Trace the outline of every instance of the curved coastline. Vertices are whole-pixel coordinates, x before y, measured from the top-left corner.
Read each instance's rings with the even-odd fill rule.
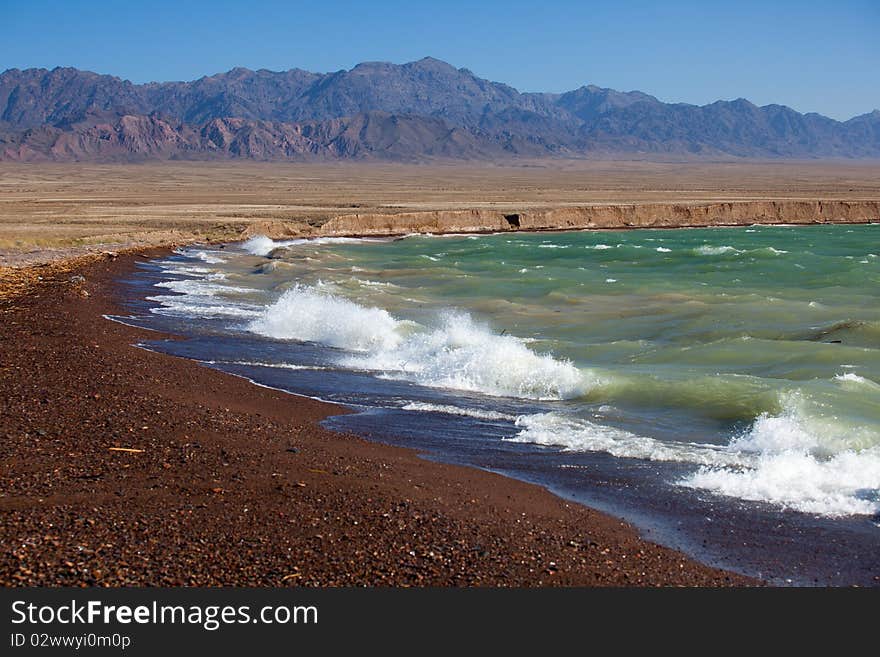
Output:
[[[533,232],[557,230],[599,229],[604,228],[614,229],[640,227],[671,228],[692,226],[671,221],[663,225],[649,224],[642,226],[619,225],[620,216],[634,216],[619,208],[644,207],[637,205],[613,206],[618,209],[603,215],[599,210],[603,208],[607,210],[610,206],[592,206],[588,213],[582,208],[568,208],[540,212],[544,224],[528,223],[526,212],[519,215],[520,226],[514,226],[504,214],[497,213],[505,225],[484,221],[486,214],[482,211],[451,211],[404,213],[393,215],[345,215],[329,221],[319,228],[301,231],[295,226],[276,222],[264,223],[255,222],[245,231],[245,235],[267,234],[277,238],[289,237],[356,236],[376,236],[389,237],[411,233],[472,233],[505,232],[517,230]],[[23,295],[20,288],[14,295],[6,298],[15,306],[49,303],[59,304],[69,316],[71,303],[84,306],[91,306],[98,302],[106,307],[104,313],[94,313],[97,319],[102,314],[119,314],[120,291],[114,282],[137,264],[137,258],[160,256],[168,251],[146,251],[141,248],[117,253],[104,253],[91,258],[81,259],[75,263],[61,263],[61,268],[56,272],[40,268],[28,271],[18,270],[26,278],[30,278],[25,287],[27,291]],[[804,206],[792,206],[801,213],[790,214],[780,211],[773,215],[768,212],[764,217],[746,216],[734,224],[715,223],[711,225],[793,224],[854,223],[874,223],[880,216],[880,202],[839,202],[847,209],[844,213],[837,205],[818,202]],[[620,574],[619,564],[615,564],[612,570],[616,574],[610,578],[606,575],[599,576],[595,573],[584,575],[587,579],[575,579],[556,577],[560,571],[552,570],[538,574],[555,576],[551,578],[509,580],[491,580],[492,575],[478,574],[474,580],[458,577],[454,583],[508,584],[513,583],[518,585],[545,584],[626,584],[635,583],[652,585],[673,583],[678,580],[654,579],[655,574],[643,571],[642,576],[632,580]],[[736,575],[725,574],[722,579],[688,580],[689,584],[744,583],[748,584],[754,582]],[[453,582],[437,578],[440,574],[435,571],[432,579],[386,579],[376,581],[393,584],[400,582],[436,583],[444,584]],[[706,205],[687,204],[692,209],[677,216],[692,219],[710,215]],[[328,410],[313,420],[315,434],[328,433],[333,436],[340,435],[320,428],[317,423],[326,416],[336,414],[342,411],[340,407],[330,406]],[[501,485],[537,489],[541,495],[546,495],[557,504],[561,503],[558,498],[537,487],[506,479],[513,483]],[[317,585],[349,580],[333,580],[340,574],[334,571],[329,579],[319,579],[327,576],[326,572],[310,582]],[[365,443],[379,449],[396,449],[411,456],[416,462],[424,462],[411,450],[391,448],[373,443]],[[744,204],[726,203],[720,205],[727,208],[728,216],[737,216],[743,208],[727,207]],[[71,284],[69,276],[79,275],[79,271],[86,277],[87,285]],[[683,559],[685,563],[693,563],[679,553],[665,548],[657,548],[673,555],[672,559]],[[269,581],[250,578],[241,582],[259,585],[276,585]],[[562,220],[567,216],[573,224],[589,220],[594,226],[564,225]],[[584,509],[607,519],[613,526],[621,526],[620,521],[589,509]],[[83,300],[72,293],[80,289],[92,292]],[[837,207],[839,214],[817,215],[821,208],[827,208],[821,212],[830,212]],[[171,361],[179,361],[159,353],[151,357]],[[212,371],[210,377],[230,378],[220,372]],[[465,468],[433,464],[432,467],[450,468],[469,471]],[[199,582],[228,581],[233,584],[236,580],[203,579]],[[671,204],[650,204],[668,210]],[[598,225],[600,217],[606,217],[607,225]],[[491,477],[488,473],[476,472],[477,480],[482,476]],[[486,482],[485,485],[493,488],[498,486],[497,482]],[[11,508],[16,510],[22,507],[19,500]],[[646,214],[644,221],[653,221],[650,214]],[[187,363],[187,367],[198,367],[197,363]],[[658,547],[639,539],[634,539],[653,547]],[[21,582],[47,581],[26,579]],[[131,341],[123,345],[130,349]],[[282,395],[289,399],[297,399],[288,395]],[[8,577],[15,571],[6,571]],[[44,579],[47,574],[44,570],[41,575]],[[139,333],[139,329],[126,328]],[[114,585],[111,580],[103,583]],[[355,217],[343,221],[343,217]],[[364,232],[364,226],[372,232]],[[635,534],[629,527],[625,530]],[[772,202],[775,208],[779,202]],[[366,223],[359,223],[366,217]],[[693,224],[694,227],[707,224]],[[71,581],[66,578],[57,581]],[[347,439],[360,440],[348,436]],[[394,222],[389,219],[396,216]],[[100,300],[96,299],[95,290]],[[10,510],[4,505],[3,510]],[[138,581],[130,579],[126,582]]]
[[[144,331],[104,319],[104,315],[125,313],[119,281],[137,265],[139,254],[100,256],[71,269],[44,269],[41,281],[4,302],[3,395],[10,407],[2,419],[5,447],[0,539],[4,545],[27,547],[2,552],[0,578],[4,585],[250,585],[255,586],[326,585],[755,585],[755,580],[704,566],[680,553],[639,538],[635,529],[615,518],[559,498],[539,487],[474,469],[426,461],[411,450],[391,447],[323,429],[318,422],[342,408],[259,387],[191,361],[135,348]],[[141,452],[113,452],[112,447],[136,448]],[[238,547],[217,551],[217,544]]]

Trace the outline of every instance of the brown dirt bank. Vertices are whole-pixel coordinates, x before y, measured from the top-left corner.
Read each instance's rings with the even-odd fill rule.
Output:
[[[101,314],[117,312],[114,281],[135,265],[136,255],[82,263],[75,272],[47,268],[27,293],[1,301],[0,390],[0,583],[7,585],[309,585],[745,585],[757,582],[698,564],[679,553],[639,539],[633,529],[618,520],[558,498],[539,488],[476,470],[424,461],[413,452],[323,430],[316,423],[338,407],[258,387],[191,362],[137,349],[130,345],[154,334],[106,321]]]
[[[519,215],[522,228],[557,228],[596,225],[600,227],[655,224],[666,216],[698,226],[708,219],[695,211],[677,209],[697,205],[709,208],[730,203],[781,201],[805,203],[806,221],[837,219],[825,206],[832,201],[880,201],[880,162],[828,160],[806,161],[594,161],[539,160],[499,165],[466,163],[429,165],[164,162],[134,165],[0,163],[0,265],[22,266],[88,252],[201,241],[234,241],[244,232],[274,232],[279,236],[315,233],[319,227],[339,216],[338,224],[352,223],[351,214],[375,218],[355,221],[344,233],[374,221],[382,235],[413,230],[420,225],[433,232],[462,223],[470,230],[505,230],[511,227],[502,215]],[[797,205],[786,205],[786,219],[780,219],[774,207],[758,205],[733,221],[740,223],[765,214],[772,221],[788,220]],[[381,226],[392,221],[393,230]]]
[[[596,229],[659,228],[734,226],[758,224],[793,224],[866,223],[880,221],[880,201],[804,200],[776,200],[772,201],[742,201],[715,203],[655,203],[599,205],[513,212],[501,212],[489,210],[433,211],[386,214],[346,214],[331,219],[318,228],[291,226],[265,225],[265,230],[281,237],[287,227],[289,235],[351,236],[356,235],[394,235],[429,232],[438,233]],[[246,230],[246,235],[258,233],[261,227],[255,225]]]

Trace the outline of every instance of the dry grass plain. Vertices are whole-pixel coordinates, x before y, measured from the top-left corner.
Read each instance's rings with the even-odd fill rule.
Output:
[[[349,213],[480,208],[515,211],[602,203],[675,202],[782,199],[880,200],[880,162],[846,161],[779,162],[775,161],[673,162],[649,161],[539,161],[502,164],[444,164],[422,165],[335,163],[319,164],[242,162],[238,163],[168,162],[141,164],[0,164],[0,267],[32,264],[92,251],[202,240],[235,239],[250,222],[272,220],[320,223],[336,215]]]

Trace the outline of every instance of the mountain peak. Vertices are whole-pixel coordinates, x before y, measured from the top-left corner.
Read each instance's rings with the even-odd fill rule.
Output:
[[[430,66],[435,67],[456,68],[447,62],[431,56],[426,56],[422,58],[408,63],[411,65]]]
[[[465,69],[458,69],[447,62],[433,57],[428,56],[421,59],[403,64],[401,68],[426,72],[450,74],[471,74]]]
[[[356,64],[351,70],[352,72],[357,71],[366,71],[380,69],[396,68],[398,66],[388,61],[366,61]]]

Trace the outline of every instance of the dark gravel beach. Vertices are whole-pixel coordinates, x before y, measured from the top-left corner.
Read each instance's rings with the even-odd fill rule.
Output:
[[[0,399],[0,582],[6,586],[429,586],[470,585],[507,586],[752,585],[758,582],[696,563],[682,554],[640,539],[631,527],[614,518],[558,498],[540,488],[486,472],[424,460],[415,453],[323,429],[317,422],[344,409],[268,389],[190,362],[131,346],[156,334],[108,321],[102,315],[119,313],[117,280],[131,270],[139,254],[91,260],[74,271],[46,268],[42,281],[0,302]]]

